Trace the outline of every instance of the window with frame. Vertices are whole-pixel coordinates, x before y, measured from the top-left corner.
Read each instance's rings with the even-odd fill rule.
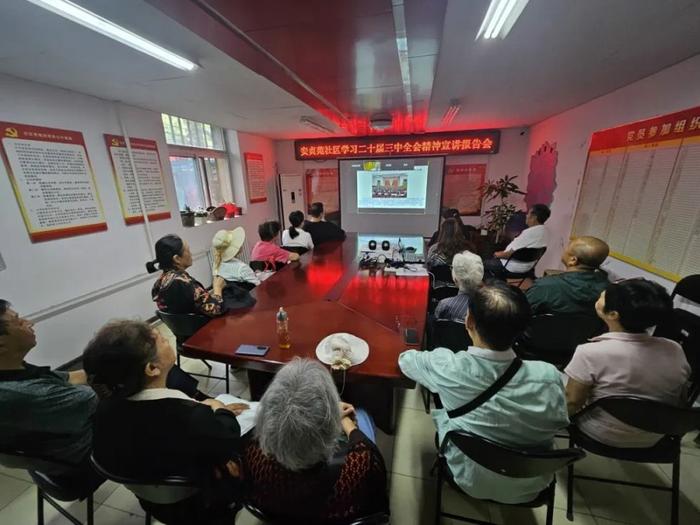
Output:
[[[168,147],[169,159],[175,184],[179,209],[183,212],[193,212],[199,215],[205,215],[207,210],[234,200],[223,129],[209,124],[194,121],[162,113],[162,122]]]

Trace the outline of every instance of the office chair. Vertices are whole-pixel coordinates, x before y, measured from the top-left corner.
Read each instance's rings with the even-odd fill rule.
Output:
[[[438,303],[443,299],[456,296],[459,292],[459,288],[453,285],[448,284],[443,286],[433,287],[431,286],[429,290],[429,297],[428,312],[430,313],[434,312],[436,308]]]
[[[655,336],[664,337],[674,340],[682,346],[687,360],[691,367],[690,386],[688,390],[689,403],[692,404],[700,394],[700,316],[684,308],[674,308],[672,317],[664,323],[659,324],[654,332]],[[685,277],[677,283],[670,297],[674,300],[677,296],[700,305],[700,274]]]
[[[582,448],[590,453],[623,461],[642,463],[669,463],[673,465],[671,487],[588,476],[575,475],[573,465],[568,466],[567,499],[567,518],[573,521],[573,488],[574,478],[671,492],[671,525],[678,525],[679,519],[678,509],[680,489],[680,450],[682,437],[689,431],[700,428],[700,408],[695,409],[675,406],[643,398],[628,396],[610,396],[599,399],[588,405],[572,417],[569,429],[569,446]],[[583,415],[595,409],[601,409],[622,422],[642,430],[664,435],[660,441],[651,447],[645,448],[618,448],[604,444],[585,434],[575,424]]]
[[[565,367],[571,359],[577,346],[586,342],[591,338],[601,334],[605,331],[605,325],[595,314],[568,314],[542,314],[533,316],[531,323],[527,330],[517,338],[513,346],[514,351],[523,359],[538,360],[548,362],[560,368]]]
[[[281,246],[284,250],[302,255],[308,252],[308,248],[296,246]]]
[[[8,468],[27,470],[37,487],[37,525],[43,525],[45,521],[44,514],[44,502],[48,503],[70,522],[75,525],[83,525],[81,521],[71,514],[60,505],[58,501],[69,502],[79,500],[86,500],[86,525],[94,524],[94,506],[93,495],[95,490],[104,482],[104,478],[100,477],[94,472],[88,472],[85,467],[36,456],[30,455],[20,450],[10,451],[0,451],[0,464]]]
[[[170,521],[164,516],[159,516],[158,509],[154,512],[149,507],[148,502],[161,507],[174,506],[173,510],[177,512],[177,504],[199,493],[201,489],[195,481],[185,476],[170,476],[161,478],[141,479],[116,474],[108,470],[98,462],[93,454],[90,459],[92,465],[95,470],[107,479],[123,485],[130,491],[136,495],[145,513],[145,525],[151,525],[153,517],[165,522]],[[146,507],[142,502],[147,502]]]
[[[465,493],[454,480],[445,455],[446,447],[451,443],[465,455],[483,467],[503,476],[514,478],[527,478],[551,474],[552,482],[531,501],[517,504],[506,504],[491,500],[485,500],[495,504],[532,508],[547,505],[546,525],[551,525],[553,520],[556,481],[555,472],[582,459],[586,455],[583,450],[572,448],[567,449],[537,450],[505,446],[467,432],[449,431],[444,438],[437,456],[437,498],[434,525],[439,525],[442,515],[455,520],[485,525],[489,523],[449,513],[442,510],[442,489],[443,481],[447,481],[460,495]]]
[[[267,525],[321,525],[321,523],[315,523],[305,520],[295,521],[294,518],[279,516],[281,517],[272,517],[267,515],[260,509],[251,503],[247,502],[243,505],[253,516],[262,521]],[[384,525],[389,523],[389,516],[385,513],[376,513],[365,517],[355,518],[345,522],[332,522],[338,525]]]
[[[535,275],[534,274],[535,267],[546,251],[546,247],[539,248],[521,248],[513,252],[504,265],[503,265],[506,270],[506,278],[515,280],[520,279],[520,282],[516,285],[520,288],[527,277],[534,279]],[[511,260],[515,262],[534,263],[531,269],[525,272],[518,273],[508,271],[508,264]]]
[[[188,357],[183,345],[185,341],[210,321],[210,317],[196,314],[175,314],[157,310],[156,313],[157,317],[172,331],[176,338],[176,356],[178,368],[180,365],[180,359],[181,355]],[[229,384],[229,365],[225,363],[225,376],[219,376],[211,375],[213,368],[206,360],[202,359],[201,360],[209,370],[210,374],[189,373],[193,376],[214,379],[224,379],[227,393],[230,391]]]

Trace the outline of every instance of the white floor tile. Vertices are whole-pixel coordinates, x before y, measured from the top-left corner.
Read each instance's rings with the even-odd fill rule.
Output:
[[[32,487],[32,483],[12,477],[7,476],[0,474],[0,509],[3,508],[28,489]]]
[[[395,444],[395,436],[386,434],[379,429],[376,429],[376,443],[384,459],[386,467],[389,472],[392,470],[393,461]]]
[[[244,509],[238,513],[235,521],[235,525],[265,525],[264,522],[259,520],[247,511]]]
[[[96,503],[104,503],[115,491],[120,485],[112,481],[107,480],[94,492],[93,498]]]
[[[491,504],[490,509],[491,515],[491,519],[495,524],[502,525],[545,525],[546,521],[546,507],[539,507],[534,509],[495,505]],[[596,525],[596,519],[590,515],[579,513],[575,514],[573,523],[567,520],[565,510],[555,508],[553,514],[553,525]]]
[[[144,525],[144,517],[139,515],[130,514],[126,512],[102,505],[95,513],[95,525]],[[157,525],[159,523],[157,520],[153,520],[153,525]]]
[[[456,515],[487,521],[493,519],[489,503],[472,498],[455,490],[449,484],[444,483],[442,488],[443,492],[442,510]],[[436,483],[434,479],[430,479],[430,485],[435,493],[436,490]],[[443,518],[443,523],[457,522],[458,521],[447,518]]]
[[[135,495],[124,486],[119,485],[115,491],[104,501],[103,505],[132,514],[140,516],[145,516],[145,513]]]
[[[424,410],[424,407],[421,395],[421,387],[417,385],[412,389],[403,389],[397,390],[398,394],[401,398],[400,404],[401,408],[410,408],[418,410]]]
[[[0,511],[0,524],[16,525],[32,524],[37,522],[37,496],[35,487],[30,487],[22,493]],[[61,515],[50,504],[44,503],[44,509],[45,525],[70,525],[69,521]],[[80,502],[75,502],[61,503],[65,509],[83,523],[86,519],[86,505],[84,501]],[[95,503],[95,509],[99,508],[99,504]]]
[[[398,525],[415,525],[432,524],[434,517],[435,494],[434,483],[430,481],[394,473],[391,479],[390,501],[391,515],[391,523]]]
[[[420,478],[429,478],[429,474],[436,456],[436,450],[434,442],[435,428],[431,417],[423,411],[404,408],[399,411],[393,461],[392,472],[408,476]]]
[[[22,469],[9,468],[2,465],[0,465],[0,474],[17,479],[33,483],[32,479],[29,474],[26,470]]]

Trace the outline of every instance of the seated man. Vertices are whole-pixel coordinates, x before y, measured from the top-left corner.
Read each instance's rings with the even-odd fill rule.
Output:
[[[10,451],[19,448],[26,453],[76,465],[85,465],[89,457],[92,437],[92,418],[97,405],[97,398],[94,392],[86,383],[86,376],[83,370],[71,372],[52,371],[47,367],[35,366],[24,362],[25,355],[37,344],[32,323],[18,316],[6,300],[0,300],[0,449]]]
[[[561,260],[566,269],[564,273],[544,277],[536,280],[533,286],[527,290],[526,295],[534,314],[559,313],[588,313],[595,315],[594,305],[601,293],[608,284],[607,275],[598,269],[608,256],[609,248],[605,242],[595,237],[579,237],[570,241],[562,255]]]
[[[464,251],[455,255],[452,260],[452,276],[455,283],[459,288],[459,292],[456,296],[443,299],[438,303],[434,315],[435,319],[445,319],[463,323],[467,312],[469,299],[470,294],[480,285],[483,279],[483,263],[479,256],[468,251]]]
[[[548,236],[546,228],[543,226],[551,214],[550,210],[545,204],[534,204],[529,211],[526,220],[527,228],[508,245],[504,251],[496,251],[493,258],[486,260],[484,264],[485,272],[488,276],[500,279],[505,279],[509,273],[525,273],[529,271],[535,266],[535,262],[522,262],[514,260],[508,262],[508,258],[517,250],[523,248],[542,248],[547,246]]]
[[[462,407],[480,395],[502,376],[516,358],[511,346],[516,336],[525,329],[531,314],[526,298],[520,290],[501,282],[493,282],[477,288],[470,298],[465,327],[475,345],[466,351],[453,352],[442,347],[429,352],[412,350],[404,351],[399,358],[399,366],[404,374],[440,396],[444,408],[432,411],[441,443],[448,431],[467,431],[506,445],[527,448],[551,449],[555,433],[568,424],[564,388],[558,372],[552,364],[536,361],[524,361],[510,381],[492,397],[470,412],[450,418],[447,412]],[[551,475],[519,479],[504,477],[481,466],[450,445],[446,451],[447,462],[456,483],[468,494],[478,499],[490,499],[505,503],[518,503],[532,500],[552,481]]]
[[[578,346],[571,361],[565,370],[568,380],[566,390],[569,413],[574,414],[587,404],[603,397],[619,395],[647,398],[678,406],[691,370],[681,346],[672,340],[648,335],[647,330],[671,315],[673,306],[671,298],[661,285],[645,279],[637,278],[609,284],[595,305],[596,314],[608,325],[609,332],[594,338],[589,343]],[[645,432],[624,423],[600,409],[585,414],[576,422],[579,429],[587,435],[607,445],[626,448],[650,447],[660,439],[661,435]]]
[[[341,241],[345,239],[345,232],[340,227],[333,223],[324,220],[324,210],[323,203],[319,202],[314,202],[311,206],[309,214],[309,219],[304,222],[303,230],[310,234],[314,245],[318,245],[324,242],[337,240]]]

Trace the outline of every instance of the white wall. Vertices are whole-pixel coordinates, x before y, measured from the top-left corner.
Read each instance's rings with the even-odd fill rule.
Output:
[[[104,133],[121,134],[114,103],[74,92],[0,75],[0,120],[81,131],[84,136],[108,227],[108,231],[38,243],[31,243],[4,167],[0,161],[0,223],[2,227],[0,250],[7,266],[0,274],[0,297],[10,300],[20,314],[41,320],[36,325],[38,346],[30,355],[30,362],[55,366],[77,357],[96,330],[109,319],[119,317],[150,317],[155,313],[149,290],[157,275],[146,275],[144,263],[151,258],[144,225],[126,226],[122,217],[107,151],[103,138]],[[248,205],[242,218],[190,228],[182,228],[159,113],[122,105],[123,120],[130,136],[157,139],[163,166],[172,219],[151,223],[153,239],[174,232],[189,242],[196,260],[190,272],[205,284],[210,284],[211,276],[206,255],[213,234],[222,227],[244,226],[253,242],[257,239],[257,223],[276,216],[276,194],[274,190],[275,150],[271,140],[253,135],[230,133],[233,137],[230,161],[236,197],[240,204],[245,197],[241,190],[243,176],[240,158],[245,151],[262,153],[264,157],[269,199],[266,203]]]
[[[523,164],[528,146],[528,136],[520,134],[521,129],[502,129],[501,136],[501,143],[499,153],[494,155],[481,155],[447,156],[445,165],[469,163],[487,163],[487,180],[497,179],[505,175],[518,175],[517,182],[524,191],[527,185],[527,171],[523,171]],[[275,141],[279,172],[304,174],[306,169],[319,168],[338,168],[338,160],[310,161],[297,161],[294,156],[293,141]],[[463,217],[464,224],[480,225],[481,217]],[[523,199],[514,199],[513,202],[517,204],[522,203]],[[487,203],[483,208],[486,209],[491,205]],[[382,226],[377,226],[378,232]]]
[[[551,237],[548,250],[537,269],[560,267],[559,257],[569,237],[576,206],[580,184],[584,171],[591,134],[596,131],[700,105],[700,54],[639,81],[543,121],[530,129],[530,138],[524,173],[528,172],[530,156],[546,141],[556,142],[558,151],[557,182],[552,209],[552,215],[547,224]],[[610,258],[607,267],[615,276],[622,277],[645,276],[672,288],[674,283],[617,260]]]

